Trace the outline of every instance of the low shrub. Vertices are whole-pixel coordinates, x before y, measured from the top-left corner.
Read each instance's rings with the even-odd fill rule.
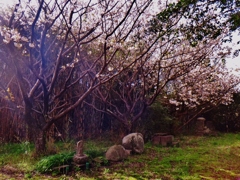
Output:
[[[173,115],[170,112],[170,108],[165,105],[161,104],[160,102],[156,102],[151,106],[147,108],[147,109],[140,120],[138,122],[136,125],[136,131],[141,132],[144,136],[144,140],[147,141],[151,140],[152,135],[156,133],[163,132],[172,133],[173,129],[172,128],[176,122],[174,119]]]
[[[105,150],[91,149],[90,150],[86,150],[85,152],[89,157],[93,159],[94,158],[101,156],[103,156],[105,152],[103,151]]]
[[[85,149],[84,152],[90,159],[95,159],[93,158],[104,156],[104,155],[107,150],[107,146],[108,148],[109,144],[105,142],[106,143],[102,142],[99,142],[89,141],[83,146],[85,146],[84,149]]]
[[[43,173],[52,172],[56,166],[57,167],[64,165],[69,164],[71,163],[73,158],[74,152],[70,152],[72,153],[65,153],[57,154],[49,156],[43,158],[36,164],[36,168],[35,168],[38,172]]]

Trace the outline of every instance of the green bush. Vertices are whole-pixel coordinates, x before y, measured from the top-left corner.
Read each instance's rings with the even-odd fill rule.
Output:
[[[71,153],[65,153],[57,154],[45,157],[40,160],[36,165],[36,170],[41,173],[52,172],[54,168],[63,165],[70,164],[73,158],[74,153],[73,152]]]
[[[97,141],[99,142],[89,141],[84,145],[84,153],[91,159],[93,159],[97,157],[104,156],[105,152],[106,152],[108,147],[109,147],[109,142],[105,143],[107,142]]]
[[[155,133],[164,132],[171,133],[173,124],[175,123],[174,120],[174,118],[170,113],[169,107],[166,106],[160,103],[162,102],[158,101],[157,102],[152,105],[153,106],[148,107],[146,111],[143,115],[140,121],[138,121],[137,129],[138,131],[143,133],[145,138],[145,140],[150,140],[152,135]]]
[[[233,97],[233,101],[234,100],[231,104],[227,105],[223,105],[221,104],[216,107],[210,111],[206,112],[203,116],[208,120],[212,121],[215,128],[217,130],[221,132],[239,132],[240,130],[240,113],[239,115],[240,109],[240,93],[235,93]]]
[[[104,151],[100,149],[89,149],[91,150],[86,150],[85,152],[89,157],[93,159],[94,158],[101,156],[105,155],[104,154]]]

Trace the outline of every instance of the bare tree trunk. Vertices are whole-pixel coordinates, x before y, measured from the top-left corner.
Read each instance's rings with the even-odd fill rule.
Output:
[[[45,153],[46,151],[46,134],[43,130],[42,132],[40,132],[39,136],[35,141],[35,152],[40,155]]]
[[[46,151],[46,134],[47,130],[43,130],[39,124],[39,122],[34,117],[32,113],[33,113],[32,108],[32,103],[29,101],[25,101],[25,120],[28,126],[29,131],[30,135],[30,136],[33,140],[35,145],[35,150],[37,154],[44,154]]]

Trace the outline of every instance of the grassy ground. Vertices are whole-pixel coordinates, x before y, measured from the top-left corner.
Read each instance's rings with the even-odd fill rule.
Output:
[[[140,155],[132,155],[125,161],[114,163],[93,163],[89,170],[78,168],[72,168],[68,174],[57,174],[53,171],[43,174],[36,172],[36,165],[40,163],[41,158],[33,158],[33,146],[27,142],[20,144],[9,144],[0,146],[0,179],[74,179],[87,180],[94,179],[113,179],[146,180],[150,179],[173,180],[219,180],[236,180],[240,179],[240,134],[222,134],[216,137],[201,137],[187,136],[179,137],[180,147],[166,147],[154,146],[149,143],[146,144],[144,153]],[[108,142],[94,141],[89,141],[85,143],[85,153],[89,154],[94,158],[100,155],[112,144]],[[51,145],[51,148],[60,153],[74,153],[74,143],[58,143],[60,144]],[[44,158],[49,160],[49,156]]]

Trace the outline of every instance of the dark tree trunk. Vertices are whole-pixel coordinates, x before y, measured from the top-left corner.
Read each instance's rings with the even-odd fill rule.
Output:
[[[35,152],[40,155],[45,153],[46,151],[46,133],[43,131],[39,133],[39,137],[34,140],[35,142],[34,141],[35,145]]]
[[[30,135],[30,136],[33,140],[35,145],[35,150],[37,154],[44,154],[46,151],[46,131],[44,130],[43,129],[37,120],[37,119],[34,118],[32,114],[33,113],[32,109],[32,105],[31,102],[27,101],[27,103],[25,103],[25,120],[27,123]]]

